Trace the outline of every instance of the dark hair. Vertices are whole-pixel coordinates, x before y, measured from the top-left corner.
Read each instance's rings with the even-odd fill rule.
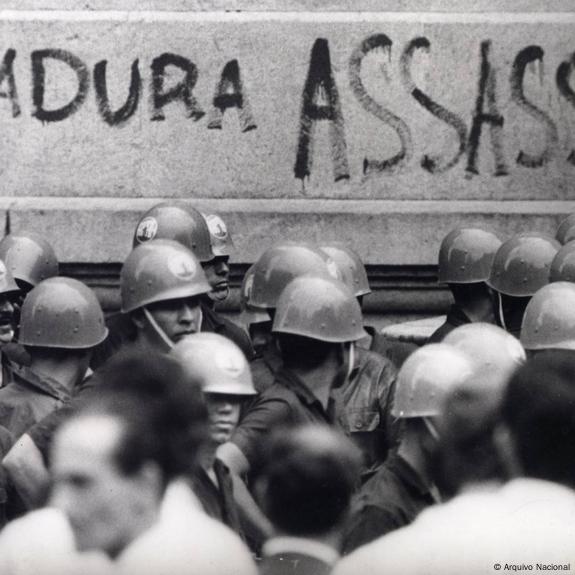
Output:
[[[515,442],[518,457],[526,476],[553,481],[575,487],[575,355],[574,351],[554,350],[540,353],[527,361],[514,375],[511,379],[504,398],[502,409],[503,418],[509,429]]]
[[[347,515],[351,496],[359,482],[360,455],[357,449],[347,438],[328,428],[310,425],[294,429],[278,430],[269,441],[260,474],[260,480],[263,485],[263,507],[269,518],[275,526],[287,534],[303,536],[323,534],[340,525]]]
[[[310,369],[318,366],[322,364],[335,347],[341,344],[326,342],[302,336],[280,333],[276,335],[280,345],[281,354],[284,365],[288,368],[295,366]]]
[[[506,479],[504,467],[494,440],[494,433],[497,425],[500,421],[499,403],[492,397],[493,393],[478,386],[467,385],[456,389],[446,398],[442,416],[439,420],[438,430],[440,438],[433,462],[433,474],[436,483],[444,495],[453,496],[466,484],[472,482],[497,481]]]
[[[153,461],[161,468],[166,483],[175,477],[188,473],[196,466],[198,453],[207,436],[207,412],[200,386],[186,377],[179,364],[167,356],[152,352],[142,353],[117,354],[94,375],[94,391],[77,412],[77,417],[87,413],[101,413],[117,417],[124,425],[124,432],[115,454],[116,463],[121,471],[126,474],[136,473],[146,462]]]

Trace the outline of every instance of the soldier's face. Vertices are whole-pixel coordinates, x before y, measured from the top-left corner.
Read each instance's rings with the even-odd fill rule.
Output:
[[[220,445],[229,441],[239,421],[240,413],[240,397],[232,395],[211,393],[206,395],[206,402],[208,411],[211,440],[216,444]]]
[[[194,333],[200,332],[202,315],[200,305],[200,299],[197,297],[183,298],[164,301],[151,304],[146,307],[159,327],[170,340],[175,343]]]
[[[212,292],[210,292],[209,297],[215,301],[223,301],[229,296],[229,289],[229,256],[217,256],[212,260],[202,264],[206,277],[212,288]]]

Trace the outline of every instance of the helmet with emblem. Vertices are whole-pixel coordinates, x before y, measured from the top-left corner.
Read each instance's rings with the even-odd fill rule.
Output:
[[[4,262],[0,259],[0,294],[18,293],[20,290],[13,277]]]
[[[133,247],[140,245],[155,239],[164,239],[176,241],[192,251],[197,259],[201,262],[211,261],[215,256],[212,250],[209,230],[205,219],[198,210],[179,202],[164,202],[153,207],[141,217],[136,227],[133,240]]]
[[[321,246],[320,249],[333,259],[342,277],[343,281],[354,294],[357,298],[371,293],[367,273],[364,265],[359,256],[355,251],[341,243],[330,243],[332,244]]]
[[[30,288],[36,285],[41,281],[59,275],[59,265],[54,250],[47,240],[37,233],[31,232],[19,232],[6,235],[0,242],[0,258],[5,264],[13,277],[17,282],[24,283],[24,287]]]
[[[495,254],[502,243],[495,233],[479,228],[455,228],[443,240],[439,251],[438,268],[438,282],[445,283],[464,284],[484,282],[488,279]]]
[[[397,418],[436,417],[441,415],[444,401],[449,393],[462,384],[474,374],[474,365],[472,359],[464,352],[444,343],[426,345],[418,349],[408,357],[398,373],[397,384],[392,411],[392,415]]]
[[[181,244],[170,240],[153,240],[137,246],[129,255],[122,268],[120,279],[120,288],[123,313],[127,313],[153,303],[176,299],[192,297],[208,293],[211,289],[200,264],[196,256]]]
[[[54,277],[41,282],[31,290],[23,304],[21,311],[19,343],[26,346],[33,346],[50,348],[81,349],[91,348],[101,343],[108,334],[100,304],[94,292],[79,280],[63,277]]]
[[[570,241],[561,247],[553,259],[550,267],[549,278],[549,283],[560,281],[564,281],[575,282],[575,241]]]
[[[230,340],[218,334],[205,332],[193,334],[178,343],[170,353],[180,363],[189,379],[199,383],[204,393],[243,396],[252,396],[256,394],[252,379],[250,368],[243,353],[237,345]]]
[[[235,247],[230,233],[224,221],[219,215],[213,214],[202,214],[207,224],[210,235],[211,248],[212,252],[215,257],[221,257],[230,256],[233,252]]]
[[[355,296],[342,281],[328,276],[304,275],[291,281],[283,291],[278,300],[272,330],[275,333],[296,335],[331,343],[345,343],[359,340],[367,336],[363,328],[361,308]]]
[[[493,289],[505,295],[517,297],[526,297],[531,296],[549,281],[549,273],[551,264],[560,247],[559,243],[548,235],[534,232],[517,234],[502,244],[495,256],[487,283]]]
[[[575,285],[570,282],[559,281],[544,286],[533,296],[526,308],[521,329],[520,340],[525,349],[532,351],[551,349],[568,349],[575,350]]]
[[[271,246],[265,251],[254,265],[253,272],[253,280],[248,301],[249,305],[258,308],[275,308],[281,293],[292,280],[298,277],[311,274],[341,279],[336,263],[325,253],[311,244],[291,242],[287,242]]]

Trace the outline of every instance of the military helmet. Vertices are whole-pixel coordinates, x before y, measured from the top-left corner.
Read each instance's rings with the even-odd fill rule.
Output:
[[[206,221],[200,212],[193,208],[178,202],[164,202],[153,207],[141,217],[136,227],[133,239],[133,248],[154,239],[164,239],[176,241],[192,251],[197,259],[201,262],[211,261],[215,257],[211,247],[210,233]]]
[[[81,349],[91,348],[102,342],[107,336],[108,332],[101,307],[94,292],[79,280],[63,277],[54,277],[43,281],[31,290],[21,308],[19,343],[23,345],[52,348]]]
[[[0,259],[4,262],[14,279],[25,283],[32,287],[36,285],[41,281],[59,275],[59,265],[53,247],[41,236],[33,232],[20,232],[6,235],[0,242]]]
[[[520,340],[525,349],[530,350],[559,349],[575,349],[575,285],[569,282],[558,281],[544,286],[532,297],[526,308],[521,329]]]
[[[425,345],[412,353],[406,360],[398,373],[397,384],[392,411],[393,416],[399,418],[432,417],[441,415],[444,401],[448,393],[465,382],[474,372],[474,365],[472,360],[467,354],[445,343],[438,343]]]
[[[230,340],[219,334],[206,332],[193,334],[176,344],[170,354],[179,361],[189,379],[199,382],[204,393],[244,396],[252,396],[256,394],[252,379],[250,368],[244,355],[238,346]]]
[[[458,228],[453,230],[443,239],[439,253],[438,270],[439,282],[446,283],[464,284],[482,282],[488,279],[494,257],[502,242],[493,232],[478,228]]]
[[[545,234],[531,232],[516,235],[503,243],[496,253],[489,278],[487,282],[490,287],[498,292],[515,297],[526,297],[531,296],[539,289],[549,281],[549,272],[552,261],[561,246],[556,240]]]
[[[371,292],[365,267],[359,256],[355,251],[340,243],[335,243],[323,246],[320,249],[333,259],[342,277],[342,280],[357,298],[358,297],[371,293]]]
[[[13,277],[9,270],[7,268],[4,262],[0,259],[0,294],[12,293],[16,293],[20,291],[20,290]]]
[[[295,278],[308,274],[322,275],[328,277],[341,278],[335,262],[323,252],[311,244],[290,242],[286,242],[271,247],[266,250],[254,265],[253,276],[253,281],[248,301],[249,305],[258,308],[275,308],[281,293],[288,283]]]
[[[526,359],[525,351],[517,339],[500,327],[488,323],[476,322],[459,326],[444,337],[443,343],[454,347],[466,354],[471,358],[476,366],[476,371],[484,386],[492,389],[496,392],[501,392],[512,374]]]
[[[240,291],[240,305],[241,311],[239,320],[243,325],[248,326],[252,324],[271,321],[271,317],[265,308],[258,308],[249,304],[250,295],[253,286],[254,270],[254,264],[245,272]]]
[[[342,281],[326,276],[324,277],[310,275],[297,278],[291,281],[281,294],[278,301],[272,329],[273,333],[291,334],[333,343],[342,343],[356,341],[367,336],[362,326],[363,322],[360,306],[356,298]]]
[[[566,281],[575,282],[575,241],[570,241],[561,247],[555,256],[551,263],[549,275],[549,282]]]
[[[571,214],[563,219],[558,227],[556,233],[555,238],[560,244],[565,244],[575,238],[575,214]]]
[[[235,247],[232,238],[224,221],[219,215],[213,214],[203,215],[209,230],[211,245],[211,249],[214,256],[230,256],[233,252]]]
[[[211,289],[198,259],[191,251],[178,242],[170,240],[153,240],[140,245],[133,249],[122,267],[120,279],[120,288],[123,313],[127,313],[150,304],[158,302],[207,294]]]

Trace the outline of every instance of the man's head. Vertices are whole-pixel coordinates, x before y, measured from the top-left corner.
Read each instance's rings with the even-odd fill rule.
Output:
[[[303,276],[295,279],[288,284],[279,297],[272,330],[278,338],[284,364],[289,369],[312,370],[330,361],[335,369],[343,370],[342,383],[353,365],[353,344],[365,336],[361,311],[358,301],[353,294],[341,281],[329,277],[311,276]]]
[[[427,345],[416,350],[404,363],[398,375],[392,410],[392,415],[402,421],[403,433],[403,441],[414,442],[424,457],[424,465],[431,465],[439,437],[437,427],[445,399],[452,390],[456,389],[474,374],[475,367],[471,358],[465,353],[445,343]]]
[[[555,350],[544,352],[530,359],[512,376],[503,400],[502,413],[503,422],[507,429],[512,449],[520,468],[520,473],[528,477],[552,481],[571,487],[575,487],[575,452],[573,448],[575,444],[575,360],[572,351]]]
[[[542,287],[548,283],[550,267],[553,260],[558,251],[560,244],[548,235],[532,232],[515,235],[502,244],[495,256],[487,283],[494,291],[494,311],[498,324],[518,338],[525,309],[531,297]]]
[[[455,228],[443,239],[440,249],[438,261],[438,273],[440,282],[448,285],[453,295],[455,303],[465,310],[474,312],[478,316],[480,321],[493,321],[489,291],[485,283],[489,276],[495,254],[502,242],[493,232],[479,228]]]
[[[216,302],[225,300],[229,294],[229,259],[234,247],[233,241],[226,225],[220,216],[214,214],[204,215],[210,234],[211,249],[214,256],[211,260],[202,263],[203,268],[209,283],[212,287],[209,297]]]
[[[186,379],[178,363],[165,356],[148,353],[144,355],[115,356],[95,377],[97,391],[86,397],[82,406],[56,433],[51,454],[52,490],[50,504],[66,514],[74,531],[78,550],[98,549],[114,556],[155,521],[166,485],[174,479],[189,472],[195,464],[206,434],[206,413],[199,385]]]
[[[167,351],[180,340],[200,330],[202,315],[200,305],[201,296],[208,293],[211,289],[198,260],[189,250],[177,242],[168,240],[153,240],[138,246],[130,253],[122,269],[120,286],[123,312],[132,314],[132,318],[138,329],[139,338],[149,346],[158,350]]]
[[[62,277],[53,277],[39,283],[28,295],[21,309],[21,315],[19,343],[26,346],[33,358],[42,356],[55,358],[74,357],[87,364],[91,350],[105,339],[108,333],[100,304],[94,292],[79,280]]]
[[[327,427],[317,426],[306,426],[291,430],[278,430],[269,442],[258,483],[263,509],[279,533],[299,537],[318,537],[333,533],[342,528],[348,514],[351,497],[359,483],[360,455],[356,447],[345,437]]]
[[[249,366],[244,355],[237,345],[227,338],[215,333],[199,333],[191,336],[175,346],[171,354],[181,365],[186,375],[191,381],[199,383],[205,396],[208,411],[212,443],[218,445],[228,442],[239,421],[241,403],[247,399],[256,395]]]

